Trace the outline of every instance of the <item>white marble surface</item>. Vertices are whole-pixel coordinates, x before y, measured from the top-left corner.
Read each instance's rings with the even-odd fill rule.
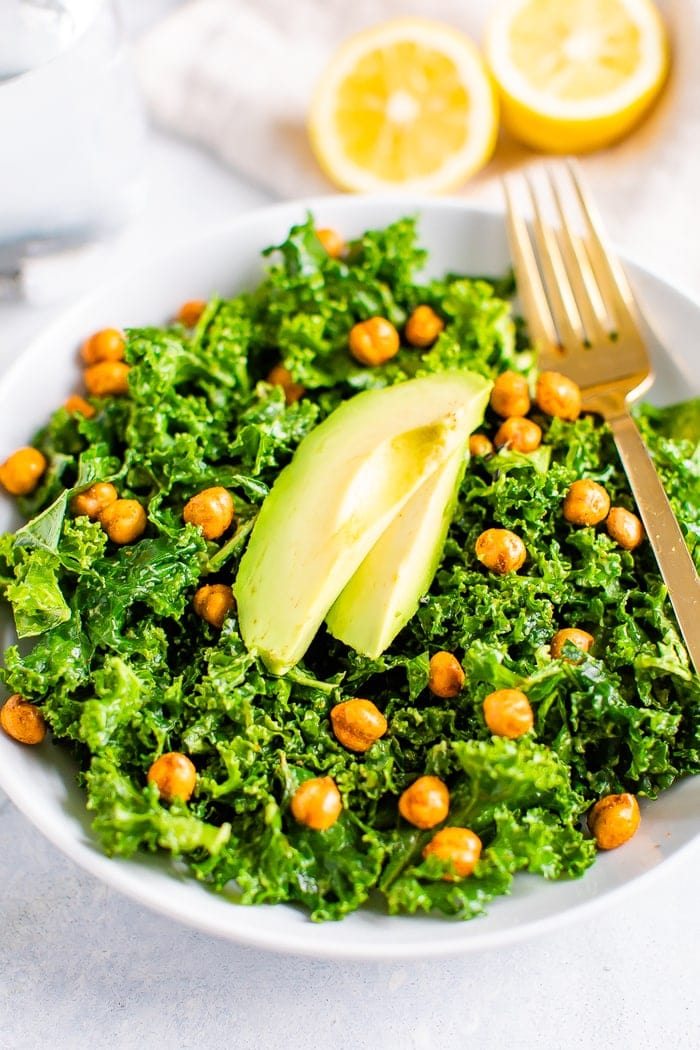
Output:
[[[473,1045],[485,1050],[658,1050],[660,1046],[692,1050],[700,1045],[700,966],[696,952],[700,930],[700,896],[697,892],[700,843],[591,919],[512,947],[440,962],[367,964],[315,961],[244,949],[175,924],[116,894],[76,867],[38,834],[0,791],[0,1050],[169,1047],[173,1050],[305,1050],[310,1046],[333,1050],[462,1050]],[[110,267],[127,266],[130,259],[269,198],[196,150],[156,134],[150,158],[149,207],[116,248]],[[0,306],[0,370],[5,368],[28,341],[61,307]],[[700,291],[695,269],[684,270],[682,245],[661,237],[647,247],[661,270],[667,260],[675,278]],[[616,216],[619,234],[643,221],[632,200],[626,213],[622,198]],[[700,239],[700,219],[690,218],[696,244]],[[655,229],[664,226],[654,214]]]

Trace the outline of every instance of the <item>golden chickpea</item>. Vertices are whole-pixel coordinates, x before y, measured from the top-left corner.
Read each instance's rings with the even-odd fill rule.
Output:
[[[195,326],[199,320],[207,305],[206,301],[202,300],[188,300],[181,305],[175,319],[186,327],[191,328]]]
[[[507,529],[491,528],[481,533],[476,542],[475,551],[477,558],[486,568],[500,575],[518,571],[524,564],[527,554],[524,542],[518,535]]]
[[[232,497],[226,489],[220,486],[214,486],[201,491],[191,498],[186,504],[183,511],[184,522],[200,527],[205,540],[211,540],[219,538],[230,526],[234,517],[234,502]]]
[[[41,743],[46,733],[46,724],[41,710],[34,704],[25,700],[20,694],[13,694],[5,702],[0,710],[0,726],[11,738],[23,744],[34,745]]]
[[[350,750],[358,752],[366,752],[376,740],[380,739],[387,731],[387,720],[373,702],[360,698],[353,698],[335,705],[331,710],[330,716],[334,734],[339,743]]]
[[[109,361],[120,361],[124,359],[125,341],[122,331],[112,328],[107,328],[94,333],[82,344],[81,351],[82,358],[86,365],[93,365],[98,362]]]
[[[96,363],[84,369],[83,376],[88,393],[92,396],[101,397],[124,395],[128,393],[128,377],[131,367],[122,361],[114,361],[104,360]]]
[[[231,587],[225,584],[217,583],[202,586],[196,592],[193,599],[194,611],[204,620],[217,628],[221,628],[227,616],[235,607],[235,601]]]
[[[336,259],[341,257],[344,253],[345,249],[345,244],[342,238],[338,232],[331,228],[320,228],[316,230],[316,234],[324,249],[329,256]]]
[[[292,374],[285,366],[280,363],[273,367],[267,377],[267,382],[273,385],[282,387],[284,391],[286,404],[291,404],[297,402],[305,393],[305,388],[300,384],[294,381]]]
[[[398,332],[392,323],[383,317],[376,316],[354,325],[349,334],[349,349],[351,354],[358,362],[370,366],[381,365],[393,357],[398,351],[400,347],[400,340]]]
[[[64,403],[64,407],[69,414],[74,415],[81,415],[89,419],[95,415],[96,411],[92,405],[82,397],[78,395],[70,395]]]
[[[562,374],[555,371],[545,371],[539,374],[536,384],[535,399],[538,407],[547,415],[573,421],[579,417],[581,410],[581,390],[575,382]]]
[[[490,398],[490,404],[493,411],[504,419],[512,416],[525,417],[529,411],[531,404],[528,382],[525,376],[509,370],[501,374],[495,379]]]
[[[590,479],[581,479],[572,483],[567,492],[563,506],[563,517],[572,524],[580,526],[592,526],[598,524],[607,517],[610,507],[610,499],[604,487]]]
[[[399,799],[398,807],[401,815],[406,821],[422,830],[430,829],[445,820],[449,812],[450,800],[449,791],[446,784],[436,776],[425,775],[419,778],[403,791]]]
[[[190,758],[180,752],[169,752],[163,754],[153,762],[149,769],[147,776],[148,783],[155,783],[163,800],[172,801],[177,798],[183,801],[188,801],[193,793],[196,783],[196,769]]]
[[[510,739],[515,739],[530,731],[534,724],[533,710],[527,697],[520,689],[504,688],[493,692],[487,695],[483,703],[483,713],[486,724],[492,734]]]
[[[627,550],[633,550],[641,544],[644,538],[644,530],[641,522],[637,515],[622,507],[611,507],[606,520],[606,528],[612,539],[616,541],[618,545]]]
[[[450,881],[469,876],[473,871],[481,856],[482,846],[480,838],[469,829],[458,827],[445,827],[436,833],[422,851],[424,859],[434,855],[443,862],[451,865],[452,870],[443,874],[443,880]]]
[[[458,695],[464,684],[465,674],[459,661],[453,654],[446,651],[437,651],[429,660],[429,674],[428,689],[436,696],[443,698],[452,698]]]
[[[46,469],[47,463],[46,459],[40,451],[30,446],[25,446],[12,453],[0,467],[0,482],[11,495],[27,495],[34,491]]]
[[[553,658],[558,659],[562,657],[564,645],[568,641],[581,651],[587,653],[593,644],[594,640],[593,636],[587,631],[577,628],[563,628],[556,632],[552,639],[550,647],[550,653]]]
[[[608,850],[616,848],[631,839],[639,827],[641,817],[638,803],[634,795],[629,793],[605,795],[592,808],[588,816],[588,825],[599,849]]]
[[[118,498],[106,506],[99,514],[99,521],[111,541],[119,545],[129,544],[140,538],[147,526],[147,517],[144,508],[136,499]]]
[[[405,328],[405,336],[408,343],[415,347],[424,348],[430,347],[436,340],[445,327],[444,321],[429,305],[419,305],[413,311],[407,321]]]
[[[98,519],[102,511],[109,505],[117,500],[118,494],[114,485],[108,482],[96,482],[88,488],[72,497],[70,506],[72,511],[76,516],[85,515],[94,520]]]
[[[470,436],[469,445],[470,455],[476,457],[485,457],[491,455],[494,451],[494,446],[488,437],[481,433],[476,433]]]
[[[525,453],[535,451],[541,445],[542,431],[538,424],[526,418],[517,416],[511,416],[504,420],[496,433],[494,441],[496,447],[506,446],[515,451]]]
[[[296,790],[291,801],[291,809],[293,817],[297,822],[317,831],[322,831],[332,826],[337,820],[342,810],[342,803],[340,794],[334,780],[329,776],[307,779]]]

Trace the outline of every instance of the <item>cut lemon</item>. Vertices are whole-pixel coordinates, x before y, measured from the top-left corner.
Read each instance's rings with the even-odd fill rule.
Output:
[[[622,137],[637,124],[661,91],[668,71],[669,51],[666,31],[657,9],[650,0],[504,0],[495,8],[486,27],[485,54],[500,91],[503,124],[515,138],[539,150],[561,153],[584,152],[600,148]]]
[[[420,18],[401,18],[378,25],[351,37],[340,46],[322,74],[311,101],[309,116],[309,135],[315,155],[329,178],[342,189],[361,192],[394,189],[431,193],[445,192],[456,187],[489,161],[495,145],[498,123],[496,92],[479,51],[469,38],[447,25]]]

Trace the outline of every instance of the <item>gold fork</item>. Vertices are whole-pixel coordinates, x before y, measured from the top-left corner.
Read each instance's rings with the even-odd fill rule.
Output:
[[[630,413],[630,405],[652,385],[653,374],[642,333],[643,321],[622,266],[610,247],[599,217],[571,162],[541,166],[537,176],[515,175],[504,178],[508,234],[521,305],[537,353],[539,368],[565,374],[581,386],[583,409],[601,415],[609,424],[645,529],[655,555],[696,673],[700,673],[700,578],[653,463]],[[524,214],[530,211],[532,235]]]

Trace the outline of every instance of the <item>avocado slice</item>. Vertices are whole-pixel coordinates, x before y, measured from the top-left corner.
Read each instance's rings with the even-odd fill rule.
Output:
[[[417,490],[461,448],[482,418],[492,384],[481,376],[463,371],[430,375],[385,388],[365,391],[343,403],[302,440],[290,464],[281,472],[261,508],[234,583],[240,631],[248,650],[258,654],[271,672],[282,675],[301,659],[332,605],[385,530]]]
[[[333,636],[358,652],[374,659],[382,654],[417,610],[421,598],[429,588],[440,560],[447,532],[453,516],[459,487],[468,459],[467,441],[452,454],[439,469],[426,479],[399,512],[372,548],[330,609],[326,621],[328,629]]]

